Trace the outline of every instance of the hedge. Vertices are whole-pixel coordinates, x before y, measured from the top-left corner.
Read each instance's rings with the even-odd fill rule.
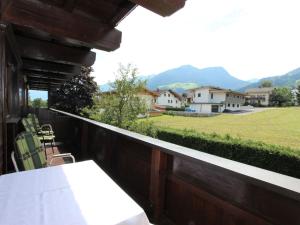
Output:
[[[198,133],[190,130],[178,130],[167,128],[159,128],[156,132],[157,138],[166,141],[183,146],[194,149],[211,154],[229,159],[247,164],[280,173],[298,178],[300,178],[300,150],[297,151],[290,148],[267,144],[260,142],[238,139],[240,138],[233,138],[228,135],[222,136],[215,134]]]

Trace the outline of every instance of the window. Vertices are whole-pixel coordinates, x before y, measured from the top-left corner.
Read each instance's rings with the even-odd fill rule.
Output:
[[[168,103],[170,103],[170,100],[168,100]]]
[[[198,97],[201,97],[201,93],[198,93]]]
[[[178,103],[177,99],[176,102],[177,103]]]
[[[168,94],[168,97],[170,97],[170,94]]]
[[[227,106],[230,107],[230,103],[229,102]]]
[[[237,105],[238,109],[240,106],[238,103]]]
[[[171,101],[170,99],[171,103],[173,103],[172,99]]]
[[[164,96],[166,96],[166,93],[164,93]]]
[[[232,107],[235,107],[235,104],[232,104]]]
[[[213,99],[214,95],[213,97],[213,93],[211,93],[211,99]]]
[[[227,92],[226,97],[229,97],[229,94]]]

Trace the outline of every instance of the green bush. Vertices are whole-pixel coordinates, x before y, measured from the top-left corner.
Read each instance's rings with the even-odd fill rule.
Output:
[[[237,138],[233,138],[229,135],[221,136],[215,133],[212,134],[198,133],[192,130],[178,130],[166,128],[161,128],[157,130],[157,138],[166,141],[183,146],[229,159],[247,164],[265,169],[295,177],[300,178],[300,153],[286,147],[277,146],[249,140],[244,140]]]

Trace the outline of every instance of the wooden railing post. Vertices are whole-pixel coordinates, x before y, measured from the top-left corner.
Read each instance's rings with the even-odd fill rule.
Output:
[[[150,187],[150,193],[149,195],[151,204],[152,204],[154,222],[159,222],[160,219],[163,212],[164,205],[165,189],[165,182],[167,167],[167,154],[163,152],[158,149],[152,149],[151,166]]]

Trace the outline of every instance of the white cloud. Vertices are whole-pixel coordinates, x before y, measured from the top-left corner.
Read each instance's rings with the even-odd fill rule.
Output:
[[[251,78],[272,75],[280,75],[299,66],[298,54],[300,50],[300,30],[298,29],[300,18],[298,11],[300,4],[299,0],[213,0],[207,1],[187,0],[185,8],[170,17],[163,18],[140,7],[133,11],[118,27],[123,33],[121,48],[111,53],[97,51],[97,60],[94,67],[96,80],[99,84],[114,79],[113,73],[118,69],[118,63],[132,63],[137,65],[141,74],[146,75],[158,73],[168,69],[187,64],[191,64],[200,68],[211,66],[222,66],[238,78],[246,80]]]

